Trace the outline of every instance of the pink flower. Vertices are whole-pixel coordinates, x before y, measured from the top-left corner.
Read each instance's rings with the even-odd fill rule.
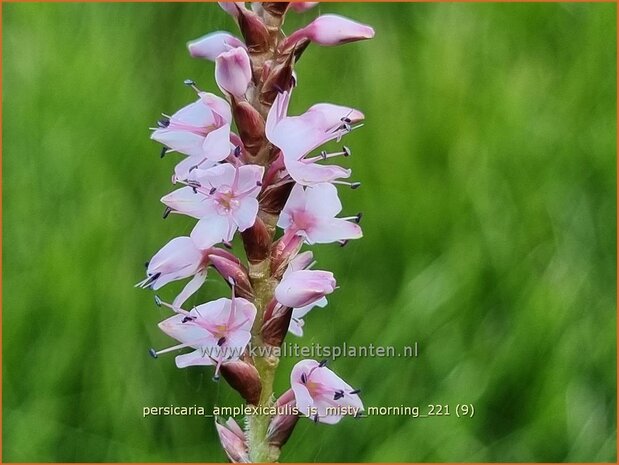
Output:
[[[224,424],[217,420],[215,424],[221,444],[229,459],[234,463],[246,463],[250,462],[247,449],[247,442],[245,434],[243,431],[233,418],[229,418]]]
[[[215,63],[215,75],[218,86],[224,91],[236,97],[243,97],[252,79],[252,72],[250,60],[246,50],[242,47],[237,47],[219,54],[216,58]]]
[[[314,302],[305,306],[298,308],[294,308],[292,312],[292,316],[289,327],[289,332],[296,336],[300,337],[303,336],[303,332],[304,322],[303,317],[309,313],[314,307],[324,308],[328,303],[326,296]]]
[[[298,308],[313,305],[335,290],[336,286],[336,281],[331,272],[306,269],[311,266],[312,252],[306,252],[297,256],[290,263],[280,282],[275,289],[275,298],[282,305],[293,308]]]
[[[197,58],[204,58],[213,61],[221,54],[237,47],[245,48],[245,44],[238,38],[226,32],[217,31],[206,35],[198,39],[189,42],[187,46],[191,56]]]
[[[364,116],[360,111],[350,108],[326,103],[316,104],[303,114],[299,116],[287,116],[290,95],[289,91],[278,94],[268,115],[266,125],[266,134],[268,139],[281,150],[284,160],[284,164],[291,177],[297,182],[304,185],[311,185],[323,182],[332,182],[337,179],[350,177],[351,171],[347,169],[333,165],[324,165],[317,163],[337,156],[350,156],[350,151],[346,148],[339,152],[329,154],[325,152],[316,157],[305,158],[310,152],[327,142],[336,139],[338,140],[353,129],[352,125],[363,120]]]
[[[374,37],[375,33],[373,28],[369,26],[338,15],[330,14],[320,16],[304,28],[296,31],[289,36],[282,45],[282,49],[286,49],[303,40],[309,40],[320,45],[327,46],[333,46],[366,39],[370,39]]]
[[[357,415],[365,409],[358,395],[359,390],[355,390],[326,366],[326,362],[321,363],[309,359],[298,362],[293,368],[291,374],[291,385],[296,401],[296,406],[300,413],[318,422],[333,424],[338,423],[344,415]]]
[[[175,212],[191,216],[200,220],[190,235],[198,246],[208,246],[221,241],[231,241],[237,229],[243,231],[252,226],[255,221],[259,206],[257,199],[264,170],[263,166],[253,165],[245,165],[238,168],[226,163],[218,165],[206,170],[195,170],[194,179],[190,185],[177,190],[163,197],[161,201]]]
[[[242,355],[244,350],[251,338],[251,330],[257,311],[255,305],[243,298],[233,297],[232,299],[222,298],[197,306],[188,312],[159,300],[158,302],[174,310],[177,314],[159,323],[159,327],[168,335],[178,340],[180,344],[158,351],[151,349],[150,353],[155,358],[164,353],[190,347],[196,350],[189,353],[177,356],[175,360],[177,367],[182,368],[195,365],[216,365],[215,377],[218,377],[221,364],[225,361],[238,360]]]
[[[147,278],[135,286],[144,288],[148,287],[157,290],[172,281],[193,277],[175,299],[173,305],[180,306],[203,285],[207,277],[208,253],[212,250],[208,246],[204,249],[199,249],[190,237],[178,237],[173,239],[157,252],[149,262],[147,266]]]
[[[178,164],[175,170],[177,179],[186,179],[191,168],[195,166],[209,167],[215,163],[223,160],[229,156],[232,148],[230,141],[230,124],[232,120],[231,110],[228,103],[223,99],[212,94],[200,92],[200,98],[195,102],[186,106],[168,118],[165,118],[159,122],[160,127],[153,132],[151,138],[164,145],[167,151],[176,151],[189,157]]]
[[[336,218],[337,214],[343,209],[337,193],[337,189],[331,184],[323,183],[310,187],[304,188],[297,183],[293,188],[286,204],[283,209],[277,225],[286,230],[286,234],[296,234],[304,237],[309,244],[318,243],[327,243],[362,238],[362,231],[357,223],[360,219],[360,215],[346,218]]]
[[[234,17],[237,18],[239,14],[239,9],[245,10],[245,2],[233,2],[225,1],[223,2],[218,2],[219,5],[225,12]]]

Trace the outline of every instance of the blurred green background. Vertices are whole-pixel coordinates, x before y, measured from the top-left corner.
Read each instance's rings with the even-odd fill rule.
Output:
[[[302,15],[289,14],[288,33],[321,13],[340,13],[375,26],[375,40],[333,48],[309,47],[298,66],[299,86],[293,97],[293,114],[320,100],[350,105],[364,110],[368,124],[345,139],[354,151],[348,163],[364,187],[356,191],[341,189],[346,215],[362,211],[365,237],[342,249],[335,245],[315,246],[320,268],[334,271],[341,287],[324,310],[315,310],[307,319],[304,343],[401,346],[419,342],[419,358],[339,358],[330,367],[362,392],[366,406],[383,406],[472,403],[477,411],[473,419],[385,417],[345,419],[335,427],[302,420],[282,456],[283,461],[616,461],[616,157],[616,4],[375,4],[324,4]],[[214,4],[3,4],[3,461],[87,461],[225,461],[211,420],[197,417],[141,417],[144,406],[238,405],[240,397],[223,383],[211,382],[212,369],[175,369],[172,355],[152,361],[146,349],[173,344],[155,325],[169,313],[154,306],[151,293],[133,287],[143,276],[143,262],[172,237],[190,232],[192,221],[178,216],[162,221],[160,197],[172,189],[168,179],[177,157],[162,159],[148,132],[160,112],[172,112],[195,99],[182,81],[189,77],[214,93],[213,64],[189,58],[184,43],[218,28],[237,32],[231,19]],[[226,284],[214,277],[192,303],[228,294]],[[277,384],[279,393],[287,388],[292,359],[283,361]],[[178,286],[168,286],[160,294],[170,300]]]

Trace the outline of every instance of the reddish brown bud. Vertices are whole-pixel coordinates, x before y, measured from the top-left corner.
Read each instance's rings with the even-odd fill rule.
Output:
[[[280,279],[287,267],[289,262],[297,255],[303,243],[303,237],[293,234],[285,233],[273,246],[271,256],[271,271],[273,278]]]
[[[294,54],[290,53],[287,59],[283,62],[273,67],[270,71],[268,76],[263,85],[260,95],[260,102],[266,105],[271,105],[279,92],[288,91],[294,86],[293,68],[294,62]]]
[[[241,360],[223,363],[221,367],[221,374],[231,387],[238,391],[243,398],[250,404],[255,405],[259,403],[261,391],[261,384],[258,372],[254,366]]]
[[[250,54],[255,53],[261,53],[268,50],[270,39],[269,33],[267,28],[260,18],[254,13],[246,9],[238,8],[238,24]]]
[[[270,14],[275,17],[281,18],[286,12],[289,6],[289,2],[262,2],[262,8]]]
[[[237,261],[233,261],[218,255],[213,255],[208,256],[210,262],[222,276],[226,282],[230,283],[230,279],[232,279],[235,285],[235,295],[252,301],[254,298],[253,288],[250,282],[246,268]]]
[[[291,179],[288,181],[283,181],[265,188],[260,195],[259,200],[262,210],[273,215],[279,215],[285,205],[287,200],[294,185],[294,181]]]
[[[255,156],[266,141],[265,140],[265,121],[258,111],[248,102],[244,100],[240,101],[233,100],[232,108],[235,121],[238,129],[239,135],[243,143],[245,150]]]
[[[274,417],[270,423],[267,432],[267,438],[270,445],[280,448],[285,444],[291,435],[296,425],[299,418],[298,412],[296,407],[296,403],[292,389],[290,389],[280,397],[276,403],[278,410],[282,412]]]
[[[256,221],[252,227],[242,232],[241,234],[248,261],[252,264],[258,263],[268,258],[271,242],[271,236],[264,223],[259,217],[256,217]]]
[[[274,310],[269,315],[268,320],[265,313],[265,321],[261,329],[262,340],[268,345],[275,347],[280,347],[288,331],[292,314],[292,308],[273,305]]]

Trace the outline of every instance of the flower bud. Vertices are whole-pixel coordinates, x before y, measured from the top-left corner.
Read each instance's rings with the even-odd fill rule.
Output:
[[[249,57],[244,48],[236,47],[217,56],[215,63],[215,75],[218,86],[224,91],[236,97],[243,97],[252,79],[252,72]]]
[[[255,405],[259,403],[261,391],[261,384],[258,372],[254,366],[244,361],[239,360],[224,363],[221,367],[221,374],[231,387],[238,391],[241,396],[250,404]]]
[[[285,14],[291,2],[263,2],[261,7],[271,15],[275,17],[280,18]]]
[[[316,6],[320,2],[292,2],[290,6],[290,8],[294,11],[298,13],[301,13],[306,11]]]
[[[290,193],[295,183],[291,180],[290,182],[270,186],[264,189],[259,198],[261,208],[264,212],[276,215],[279,215],[288,200]]]
[[[195,58],[204,58],[213,61],[221,54],[237,47],[245,48],[245,44],[241,40],[226,32],[215,32],[206,35],[198,39],[188,42],[187,46],[191,56]]]
[[[273,246],[271,254],[271,269],[273,277],[277,279],[281,278],[289,263],[298,253],[303,244],[304,238],[295,234],[285,233]]]
[[[265,141],[264,131],[265,125],[264,119],[260,114],[247,100],[233,101],[233,113],[239,132],[240,137],[246,150],[253,155],[256,155],[260,148],[264,145]]]
[[[284,62],[272,67],[269,71],[268,76],[264,82],[260,95],[260,102],[266,105],[271,105],[278,93],[291,90],[295,82],[293,75],[294,54],[290,53],[288,57]]]
[[[242,430],[234,420],[232,417],[227,422],[223,423],[216,421],[215,424],[221,444],[229,459],[234,463],[245,463],[249,462],[246,437]]]
[[[258,216],[253,226],[241,233],[246,254],[249,263],[254,264],[258,263],[264,260],[268,257],[271,240],[271,236],[264,223]]]
[[[273,418],[270,423],[267,432],[267,439],[270,445],[280,448],[285,444],[291,435],[297,423],[299,416],[296,412],[296,403],[293,390],[289,389],[276,401],[276,405],[280,413]]]
[[[235,285],[235,293],[237,297],[241,297],[251,301],[254,299],[254,294],[252,286],[250,282],[248,274],[244,266],[237,262],[218,255],[209,255],[208,257],[210,262],[217,270],[227,283],[232,279]]]
[[[261,53],[267,51],[269,46],[270,40],[269,31],[261,19],[254,13],[246,9],[238,9],[238,17],[237,15],[238,24],[248,49],[250,53]]]
[[[264,323],[261,329],[261,335],[264,342],[273,347],[280,347],[287,333],[292,315],[292,309],[288,307],[283,307],[277,304],[277,301],[272,300],[264,316]]]
[[[323,46],[333,46],[366,39],[370,39],[374,37],[375,33],[372,27],[368,26],[338,15],[329,14],[320,16],[310,24],[290,35],[283,43],[281,49],[284,50],[291,48],[295,44],[306,39]]]
[[[313,303],[334,291],[336,286],[336,280],[331,272],[312,270],[300,270],[285,273],[282,280],[275,290],[275,296],[278,302],[286,306],[294,308],[302,307]]]

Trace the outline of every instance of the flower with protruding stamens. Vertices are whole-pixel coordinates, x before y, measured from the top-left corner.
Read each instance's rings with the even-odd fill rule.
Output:
[[[259,206],[257,199],[260,190],[261,180],[264,173],[264,167],[256,165],[245,165],[237,168],[230,164],[221,164],[206,170],[196,170],[192,175],[195,180],[187,186],[172,192],[161,199],[173,212],[182,213],[200,220],[190,235],[197,245],[231,241],[237,229],[243,231],[254,224]]]
[[[180,368],[196,365],[216,365],[215,377],[218,377],[220,366],[224,361],[235,360],[239,359],[251,338],[251,330],[257,311],[255,306],[244,298],[234,297],[232,299],[222,298],[194,307],[191,311],[187,311],[161,301],[157,302],[174,310],[177,314],[159,323],[159,327],[167,334],[182,343],[159,351],[151,351],[152,356],[156,357],[161,354],[189,347],[196,350],[176,357],[176,365]]]
[[[363,120],[364,116],[360,111],[350,108],[337,105],[323,103],[312,106],[303,114],[299,116],[287,116],[290,93],[285,92],[278,94],[268,115],[266,125],[266,134],[269,141],[279,148],[282,152],[286,169],[292,178],[297,182],[303,185],[311,185],[324,182],[332,182],[338,179],[350,177],[351,171],[336,165],[324,165],[319,162],[335,156],[346,156],[350,154],[348,149],[335,153],[329,154],[325,152],[318,156],[306,158],[309,153],[325,143],[334,139],[338,140],[353,129],[355,124]]]
[[[229,459],[234,463],[246,463],[250,462],[247,449],[247,440],[244,432],[232,417],[225,422],[215,420],[215,424],[221,444]]]
[[[164,145],[168,151],[176,151],[189,157],[179,163],[175,171],[177,179],[186,179],[191,168],[195,166],[207,168],[215,163],[223,160],[229,156],[232,148],[230,141],[230,124],[232,120],[231,109],[226,101],[212,94],[200,92],[198,100],[182,108],[171,116],[160,121],[159,126],[150,137]]]
[[[358,395],[359,390],[354,389],[322,363],[309,359],[298,362],[293,368],[291,374],[291,384],[296,401],[296,405],[299,412],[315,421],[330,424],[336,424],[345,414],[356,415],[365,409]]]
[[[324,308],[328,303],[326,297],[324,297],[308,305],[298,308],[293,308],[292,315],[289,327],[289,332],[296,336],[300,337],[303,336],[304,330],[303,330],[305,322],[303,318],[315,307]]]
[[[226,32],[218,31],[219,32],[214,32],[189,42],[187,46],[191,56],[197,58],[204,58],[213,61],[221,54],[237,47],[245,48],[245,44],[238,38]]]
[[[343,208],[334,185],[326,183],[322,183],[311,187],[304,188],[300,185],[295,185],[284,208],[277,224],[281,228],[285,229],[287,234],[296,234],[304,237],[308,243],[328,243],[358,238],[362,237],[362,231],[357,223],[361,216],[345,218],[335,218]]]

